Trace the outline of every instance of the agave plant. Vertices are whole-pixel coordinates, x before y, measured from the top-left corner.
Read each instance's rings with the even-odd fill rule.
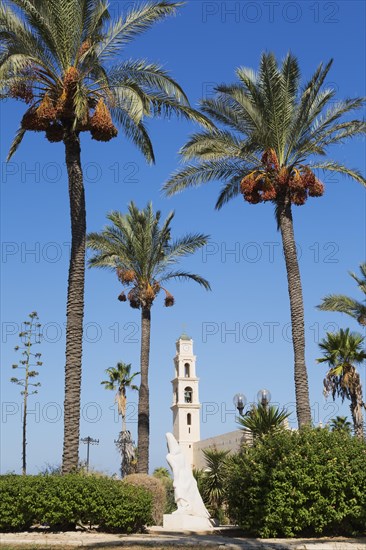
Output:
[[[253,436],[254,440],[265,435],[285,428],[285,421],[291,415],[284,408],[280,410],[277,406],[271,405],[270,406],[259,403],[258,405],[253,405],[249,411],[244,416],[239,418],[238,422],[242,429],[247,432],[249,431]]]
[[[304,87],[300,88],[300,70],[297,60],[289,53],[280,65],[272,53],[262,55],[258,73],[243,67],[237,69],[238,83],[217,86],[215,96],[201,101],[202,110],[219,126],[194,134],[181,150],[181,155],[188,164],[177,171],[164,186],[167,195],[172,195],[186,188],[217,180],[225,182],[215,205],[219,209],[231,199],[239,195],[249,204],[273,203],[278,228],[281,234],[287,273],[294,354],[294,371],[297,415],[299,427],[311,423],[311,415],[305,354],[304,310],[301,281],[295,242],[292,209],[293,205],[303,205],[309,197],[320,197],[324,191],[324,185],[318,178],[316,170],[332,171],[345,175],[365,185],[366,180],[359,171],[331,159],[317,161],[317,157],[325,157],[330,146],[344,143],[347,139],[366,134],[366,125],[364,121],[355,119],[341,120],[345,116],[362,107],[365,99],[356,97],[331,104],[335,94],[335,90],[322,88],[332,63],[321,64]]]
[[[27,106],[18,131],[9,151],[8,160],[12,157],[27,132],[42,132],[50,142],[64,142],[69,186],[72,237],[68,284],[66,342],[63,467],[65,474],[78,466],[82,345],[84,302],[86,216],[81,154],[80,134],[89,133],[94,140],[106,142],[116,137],[119,129],[140,149],[148,162],[154,162],[154,152],[144,121],[146,117],[176,114],[185,118],[209,124],[206,118],[191,108],[181,87],[159,66],[142,59],[132,60],[121,57],[126,46],[155,23],[176,12],[181,3],[162,0],[133,6],[117,19],[113,20],[106,0],[8,0],[0,4],[0,98],[11,98],[24,102]]]

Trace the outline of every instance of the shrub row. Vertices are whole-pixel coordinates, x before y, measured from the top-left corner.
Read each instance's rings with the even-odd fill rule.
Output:
[[[10,475],[0,476],[0,531],[25,531],[35,524],[46,525],[55,530],[67,530],[75,528],[77,524],[97,526],[104,531],[129,533],[139,531],[145,525],[151,523],[152,495],[142,488],[129,485],[120,481],[102,477],[86,476],[76,474],[63,476],[24,476]]]
[[[286,431],[265,437],[252,448],[248,448],[234,457],[230,464],[227,476],[227,496],[230,515],[248,534],[261,537],[338,535],[349,536],[366,534],[366,443],[341,432],[330,432],[326,429],[306,429],[299,432]]]

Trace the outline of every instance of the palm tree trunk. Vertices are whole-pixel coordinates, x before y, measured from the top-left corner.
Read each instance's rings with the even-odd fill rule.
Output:
[[[285,197],[282,201],[277,204],[277,219],[281,233],[286,265],[290,303],[291,318],[294,355],[294,372],[297,418],[299,427],[311,424],[311,411],[310,407],[309,394],[307,370],[305,360],[305,341],[304,318],[304,310],[301,281],[294,236],[293,223],[291,207],[291,203],[289,197]]]
[[[71,223],[71,253],[69,269],[67,307],[66,348],[64,419],[64,434],[62,468],[62,473],[67,473],[77,468],[79,457],[80,417],[81,373],[84,300],[85,260],[86,224],[85,198],[80,155],[80,145],[79,138],[71,129],[66,131],[64,140],[66,155],[66,163],[68,174]]]
[[[127,474],[127,469],[126,450],[126,446],[124,445],[122,450],[121,465],[121,478],[124,478]],[[126,423],[126,416],[125,412],[123,413],[122,414],[122,430],[121,434],[122,438],[125,436],[126,428],[127,430]]]
[[[364,435],[363,414],[363,401],[362,388],[359,374],[356,372],[354,375],[354,382],[355,390],[351,394],[351,403],[350,408],[352,416],[354,427],[354,432],[356,437],[363,439]]]
[[[149,359],[150,347],[151,313],[150,308],[143,307],[141,315],[141,352],[140,361],[141,381],[139,391],[138,416],[138,456],[137,473],[148,473],[149,465],[149,392],[148,379]]]

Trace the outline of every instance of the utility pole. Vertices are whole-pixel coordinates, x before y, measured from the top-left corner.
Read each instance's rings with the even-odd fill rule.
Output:
[[[89,470],[89,462],[90,450],[89,452],[90,445],[98,445],[99,443],[99,439],[94,439],[89,436],[85,437],[87,438],[81,438],[81,442],[82,442],[87,445],[87,450],[86,467],[87,473]]]

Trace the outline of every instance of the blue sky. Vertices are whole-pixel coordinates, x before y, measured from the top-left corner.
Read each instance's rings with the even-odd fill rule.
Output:
[[[177,237],[187,232],[203,232],[211,235],[210,247],[181,264],[211,280],[211,294],[190,283],[170,285],[177,304],[167,310],[158,299],[152,310],[151,389],[151,468],[165,464],[165,432],[172,429],[171,388],[175,342],[184,325],[194,341],[202,407],[201,438],[236,429],[231,397],[240,390],[253,402],[259,389],[266,386],[271,392],[273,401],[293,409],[294,397],[292,346],[289,337],[289,305],[284,262],[271,204],[250,206],[238,198],[219,212],[213,210],[220,183],[212,183],[168,199],[162,197],[161,186],[179,164],[178,150],[196,126],[172,119],[148,122],[158,162],[152,168],[122,135],[107,144],[97,143],[82,135],[82,156],[85,178],[88,232],[100,230],[106,222],[105,214],[114,208],[124,211],[131,198],[142,208],[149,199],[165,215],[174,208],[173,232]],[[5,164],[6,154],[25,107],[12,101],[1,104],[1,275],[1,389],[2,407],[1,430],[1,472],[21,469],[21,419],[19,390],[9,382],[15,360],[18,328],[30,311],[36,310],[44,327],[40,393],[31,399],[28,433],[28,472],[35,473],[47,463],[60,464],[62,454],[65,323],[65,307],[70,234],[67,183],[62,144],[49,144],[42,135],[28,134],[10,164]],[[176,16],[164,21],[130,45],[122,55],[133,58],[142,57],[163,64],[185,89],[193,105],[218,83],[234,81],[236,66],[257,68],[262,51],[272,51],[281,59],[290,49],[298,58],[305,81],[321,61],[335,60],[326,85],[334,86],[339,98],[365,95],[365,5],[362,1],[312,2],[209,2],[189,0]],[[315,307],[328,292],[358,293],[347,271],[356,270],[365,256],[365,193],[359,184],[339,176],[325,178],[326,192],[321,199],[310,199],[304,207],[294,207],[295,236],[299,248],[304,297],[310,395],[315,422],[324,422],[348,409],[323,398],[322,382],[326,368],[315,364],[320,355],[317,344],[327,331],[339,327],[360,328],[345,316],[317,311]],[[121,288],[114,274],[88,269],[86,278],[81,435],[99,438],[100,445],[91,449],[92,466],[110,473],[118,471],[119,459],[112,440],[118,436],[119,424],[113,405],[113,395],[100,385],[105,369],[120,361],[131,362],[135,371],[139,366],[139,313],[116,300]],[[361,138],[332,151],[333,157],[365,172],[365,142]],[[131,432],[136,433],[136,396],[131,394],[128,414]],[[114,2],[111,7],[118,13],[133,2]],[[86,449],[81,446],[80,456],[85,459]]]

